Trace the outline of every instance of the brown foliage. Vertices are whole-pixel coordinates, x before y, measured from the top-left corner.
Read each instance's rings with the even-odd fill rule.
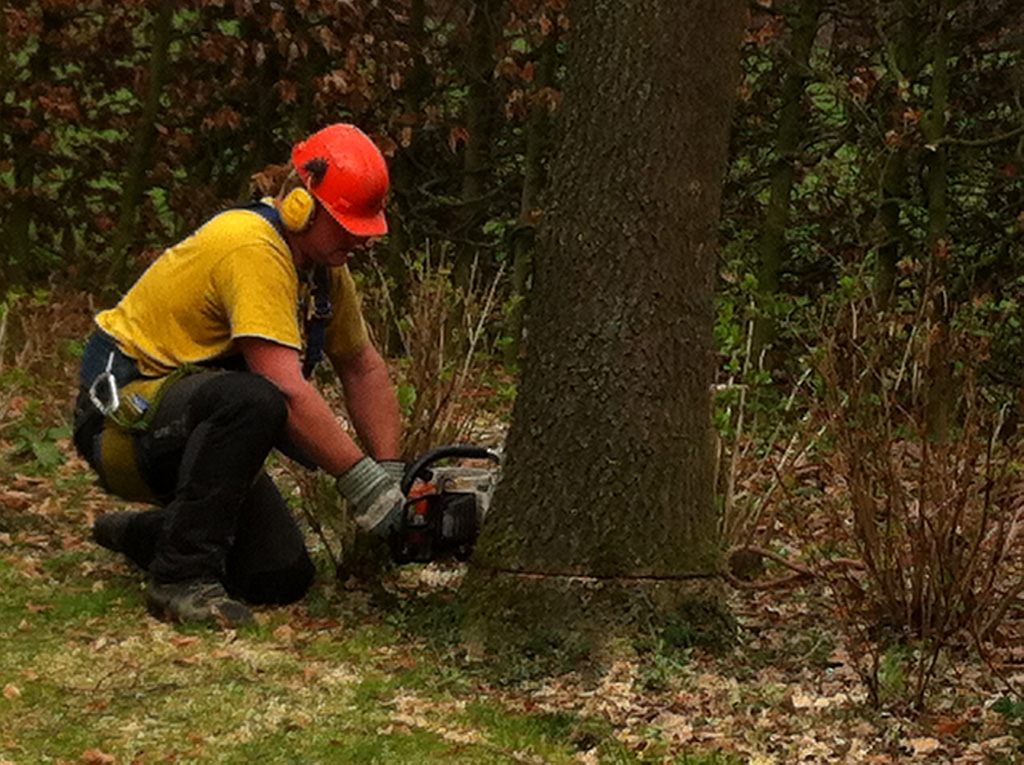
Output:
[[[137,231],[128,234],[130,251],[166,245],[222,207],[250,196],[249,177],[286,158],[292,142],[312,129],[337,120],[353,121],[372,134],[390,155],[406,149],[420,153],[415,188],[399,190],[412,198],[431,229],[440,218],[421,203],[435,205],[439,184],[455,188],[461,183],[459,158],[442,152],[449,129],[461,129],[462,115],[448,104],[448,90],[460,87],[458,36],[469,21],[463,10],[426,5],[427,22],[415,28],[406,3],[374,4],[328,0],[284,5],[266,0],[227,2],[200,0],[176,4],[167,73],[154,125],[147,124],[143,106],[150,84],[156,5],[129,0],[75,3],[20,0],[5,7],[0,69],[5,72],[0,121],[9,128],[0,139],[5,182],[0,185],[0,197],[20,202],[0,214],[10,245],[0,256],[0,272],[12,283],[31,283],[73,262],[79,279],[103,279],[106,252],[116,229],[131,157],[141,131],[156,131],[157,141],[142,158],[147,172]],[[535,41],[543,37],[539,22],[548,12],[540,0],[526,0],[507,21]],[[524,71],[530,56],[499,36],[495,55],[516,61],[516,71]],[[510,188],[494,205],[515,206],[515,190]],[[438,21],[445,13],[456,34]],[[409,218],[407,231],[424,228]]]
[[[992,404],[978,386],[974,365],[985,353],[985,341],[962,331],[947,341],[924,313],[873,315],[865,304],[854,301],[844,307],[820,354],[818,367],[824,384],[824,417],[835,446],[836,467],[846,489],[831,502],[837,527],[844,529],[864,563],[863,571],[830,578],[851,630],[851,653],[860,655],[865,680],[877,702],[880,692],[879,673],[883,655],[894,644],[916,645],[910,701],[920,709],[940,655],[951,646],[969,641],[981,648],[994,637],[1010,606],[1024,589],[1020,549],[1024,518],[1024,502],[1019,467],[1024,445],[1018,437],[1004,438],[1004,410]],[[921,381],[938,353],[949,353],[948,362],[955,370],[950,379],[957,404],[948,437],[933,435],[929,391]]]

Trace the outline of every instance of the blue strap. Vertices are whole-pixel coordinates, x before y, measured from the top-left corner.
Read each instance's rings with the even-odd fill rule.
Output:
[[[332,316],[330,271],[327,266],[318,265],[313,269],[312,290],[304,315],[306,342],[302,371],[303,377],[310,378],[317,364],[322,360],[326,344],[326,332],[327,324]],[[261,202],[253,202],[241,206],[241,208],[255,212],[272,224],[284,239],[286,230],[278,210],[272,205]]]
[[[311,305],[306,318],[306,327],[307,337],[306,350],[302,370],[304,377],[310,378],[317,364],[322,360],[326,343],[326,332],[327,324],[332,315],[331,294],[331,283],[330,272],[326,266],[320,265],[315,268],[313,276],[313,289],[311,297]]]
[[[258,214],[272,224],[279,234],[284,238],[287,230],[284,225],[279,212],[273,205],[260,201],[256,201],[239,205],[237,209],[242,209],[254,212]]]

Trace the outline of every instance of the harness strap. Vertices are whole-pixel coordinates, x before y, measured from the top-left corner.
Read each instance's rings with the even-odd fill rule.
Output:
[[[317,364],[322,360],[326,344],[326,331],[327,325],[332,316],[330,271],[327,266],[316,266],[313,272],[311,293],[302,309],[305,326],[306,344],[302,368],[302,373],[305,378],[310,378]],[[245,209],[256,213],[272,224],[281,236],[285,237],[286,228],[276,207],[264,200],[241,205],[239,209]]]
[[[317,364],[322,360],[326,344],[326,326],[332,315],[330,272],[326,266],[317,266],[313,275],[313,287],[309,310],[306,317],[306,329],[307,339],[302,371],[303,377],[310,378]]]
[[[120,405],[117,411],[107,415],[105,426],[99,437],[99,470],[103,484],[107,491],[128,500],[154,503],[158,501],[146,482],[139,467],[135,445],[136,436],[148,430],[157,412],[161,399],[171,385],[186,375],[203,370],[195,365],[187,364],[162,377],[137,379],[120,388]]]

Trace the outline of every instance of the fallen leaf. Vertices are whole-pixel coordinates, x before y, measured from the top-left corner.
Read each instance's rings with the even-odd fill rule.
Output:
[[[30,508],[34,498],[31,493],[19,491],[12,491],[8,490],[0,494],[0,503],[13,510],[20,510]]]
[[[909,739],[904,746],[910,749],[914,756],[920,756],[930,754],[939,749],[941,745],[940,741],[934,738],[928,737],[920,737]]]
[[[794,692],[790,698],[790,702],[793,709],[798,711],[801,710],[808,709],[814,706],[814,698],[799,691]]]
[[[46,483],[47,478],[40,476],[30,476],[17,473],[15,476],[14,486],[34,485],[38,486]]]
[[[170,642],[174,645],[179,648],[197,644],[201,639],[197,636],[182,635],[176,634],[170,638]]]
[[[968,719],[959,719],[940,717],[935,726],[935,732],[939,735],[954,735],[965,725],[969,722]]]
[[[87,765],[111,765],[116,762],[116,758],[112,755],[105,753],[98,749],[89,749],[84,751],[81,757],[83,763]]]
[[[9,700],[14,700],[20,697],[21,693],[18,687],[12,684],[5,685],[3,693],[5,698]]]

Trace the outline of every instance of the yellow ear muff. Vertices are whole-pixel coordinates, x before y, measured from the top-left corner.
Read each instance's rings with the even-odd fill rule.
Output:
[[[307,189],[300,187],[294,189],[287,194],[279,206],[279,210],[282,222],[289,231],[296,232],[302,231],[310,225],[315,208],[315,203],[314,199]]]

